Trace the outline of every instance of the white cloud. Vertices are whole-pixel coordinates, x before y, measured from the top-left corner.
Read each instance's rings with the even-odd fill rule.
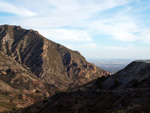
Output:
[[[110,21],[106,19],[107,20],[103,22],[103,20],[101,21],[102,20],[98,21],[94,21],[91,25],[92,28],[96,30],[99,34],[103,34],[111,36],[113,39],[125,42],[129,42],[134,41],[138,39],[137,35],[133,34],[136,33],[137,28],[135,23],[133,23],[129,21],[125,22],[126,23],[121,22],[120,24],[120,22],[116,22]]]
[[[86,48],[91,49],[99,48],[99,46],[95,43],[89,43],[79,46],[83,49],[88,49]]]
[[[141,33],[141,37],[143,40],[142,39],[143,43],[150,43],[150,29],[148,29],[140,32],[143,32]]]
[[[83,25],[82,27],[86,27],[83,24],[87,24],[84,22],[89,22],[88,18],[89,19],[98,13],[102,12],[102,11],[110,9],[115,7],[124,5],[133,1],[134,0],[123,0],[125,1],[119,0],[93,0],[86,0],[86,2],[83,0],[43,0],[43,3],[40,4],[36,3],[40,1],[34,1],[34,2],[27,0],[26,1],[28,4],[31,3],[30,7],[26,5],[25,6],[25,7],[29,7],[27,8],[36,11],[37,15],[37,16],[33,18],[23,19],[23,18],[16,23],[19,23],[24,26],[27,27],[35,28],[36,25],[36,28],[40,28],[44,26],[47,28],[55,28],[65,26],[77,26],[82,24]],[[6,7],[6,11],[8,9],[9,11],[9,8]],[[18,12],[19,14],[20,14],[20,12]],[[23,13],[21,13],[21,14],[23,15]],[[23,3],[25,4],[24,1]],[[20,6],[15,6],[18,7]]]
[[[125,5],[135,0],[123,0],[125,1],[119,0],[91,0],[87,0],[86,2],[82,0],[58,0],[54,1],[50,0],[44,0],[42,4],[38,4],[38,3],[34,1],[34,2],[27,0],[30,4],[31,2],[31,7],[27,8],[34,10],[33,6],[35,7],[37,15],[35,17],[29,18],[23,18],[15,20],[11,23],[19,25],[17,24],[19,24],[23,26],[23,27],[35,29],[48,29],[50,28],[51,30],[40,30],[41,34],[42,34],[53,39],[63,40],[78,41],[76,40],[87,41],[92,40],[92,38],[91,37],[95,35],[91,34],[91,32],[93,30],[103,34],[111,35],[114,39],[124,41],[128,41],[129,39],[132,41],[136,40],[134,35],[131,33],[127,32],[122,29],[119,33],[118,30],[119,30],[121,25],[113,25],[112,26],[110,22],[105,22],[106,19],[102,20],[93,20],[93,16],[101,13],[102,11],[110,9],[116,7]],[[51,29],[62,27],[64,26],[79,27],[85,29],[85,31],[84,32],[79,30],[74,31],[64,30],[53,30]],[[110,18],[110,20],[112,19],[116,21],[117,18]],[[92,26],[87,25],[92,22]],[[28,6],[26,4],[25,7],[27,7]],[[121,36],[125,36],[121,38],[120,39]],[[46,7],[44,9],[43,5],[44,6]],[[90,34],[92,35],[90,37],[89,34]],[[58,33],[54,35],[54,33]],[[20,14],[20,12],[17,13]]]
[[[110,50],[116,51],[120,50],[118,51],[122,50],[125,50],[126,48],[118,46],[108,46],[103,48]]]
[[[134,50],[134,46],[130,44],[123,46],[113,46],[101,47],[102,48],[106,50],[119,51],[133,50]]]
[[[22,16],[33,16],[37,15],[33,12],[26,9],[22,7],[13,5],[13,4],[5,2],[1,0],[0,1],[0,12],[6,12],[16,14]]]
[[[19,3],[24,3],[21,5],[25,7],[20,7],[19,4],[15,5],[11,3],[0,0],[0,10],[3,11],[12,13],[17,14],[21,16],[34,16],[31,18],[25,18],[17,19],[13,21],[10,21],[14,24],[19,24],[23,26],[23,27],[35,29],[49,28],[53,29],[54,28],[58,28],[64,26],[70,26],[74,27],[78,26],[82,28],[86,29],[86,32],[89,32],[94,29],[96,31],[103,34],[111,35],[114,39],[122,41],[134,41],[136,40],[136,36],[131,32],[129,32],[135,28],[135,23],[132,23],[129,21],[126,23],[123,22],[122,21],[127,21],[127,19],[130,20],[128,16],[122,16],[123,14],[122,13],[126,12],[131,8],[129,8],[119,13],[121,14],[117,14],[117,17],[112,17],[108,19],[104,18],[105,19],[95,20],[89,18],[93,18],[94,15],[100,14],[102,11],[106,10],[120,6],[122,6],[132,2],[136,0],[93,0],[87,0],[86,2],[82,0],[54,0],[43,0],[43,3],[40,2],[35,0],[31,1],[28,0],[20,2]],[[72,37],[75,42],[77,40],[76,36],[82,32],[85,36],[83,37],[90,37],[84,33],[82,31],[78,30],[79,33],[75,32],[70,34],[78,34],[74,36],[70,36],[69,37],[70,33],[64,30],[57,30],[57,34],[58,32],[62,35],[61,39],[63,38],[68,39],[73,40],[71,39]],[[51,34],[53,33],[46,33],[46,31],[42,31],[42,33],[46,34],[47,37],[52,37]],[[120,20],[122,23],[120,23],[115,21]],[[123,18],[118,19],[118,15]],[[54,37],[58,39],[58,34]],[[52,31],[56,33],[56,29]],[[64,37],[64,32],[66,32],[66,34]],[[32,9],[35,13],[31,12]],[[93,24],[89,26],[89,23]],[[92,38],[88,38],[87,40],[91,39]],[[18,2],[15,0],[16,4]],[[112,24],[113,22],[117,24]],[[26,9],[27,7],[29,10]],[[81,37],[81,35],[78,36]],[[27,5],[30,4],[32,5]],[[84,38],[80,39],[81,40]]]
[[[80,50],[78,49],[82,50],[86,50],[84,51],[89,50],[98,49],[100,47],[95,43],[92,42],[88,43],[84,43],[75,45],[73,44],[65,44],[65,46],[74,50]]]
[[[128,8],[131,10],[121,11],[116,15],[115,15],[110,18],[98,19],[100,20],[92,21],[88,26],[88,27],[94,30],[95,34],[101,34],[110,36],[112,39],[123,42],[130,42],[139,41],[149,43],[150,41],[150,36],[149,38],[150,30],[150,29],[146,28],[142,26],[143,21],[136,20],[130,13],[132,9]]]
[[[92,38],[91,37],[86,31],[82,30],[73,30],[59,29],[39,29],[38,31],[43,35],[48,38],[52,40],[59,41],[57,40],[62,41],[78,42],[88,42],[92,41]]]

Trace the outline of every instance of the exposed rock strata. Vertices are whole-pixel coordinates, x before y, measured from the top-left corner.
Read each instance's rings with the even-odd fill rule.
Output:
[[[73,86],[85,83],[98,77],[99,76],[105,75],[109,74],[101,69],[99,69],[93,64],[88,63],[85,59],[79,52],[73,51],[61,45],[51,41],[47,39],[40,35],[37,31],[31,30],[27,30],[23,29],[19,26],[15,26],[3,25],[4,26],[0,26],[0,50],[4,53],[10,56],[18,62],[25,65],[39,78],[47,83],[49,83],[54,85],[57,87],[61,87],[59,86],[66,87],[66,88],[72,84]]]

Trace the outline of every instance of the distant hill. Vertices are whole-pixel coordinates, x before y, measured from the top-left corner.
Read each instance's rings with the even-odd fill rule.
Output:
[[[134,61],[128,65],[123,69],[116,73],[112,76],[107,79],[104,84],[105,84],[105,87],[109,88],[113,86],[114,85],[114,81],[117,80],[118,80],[119,83],[120,81],[120,85],[116,88],[124,88],[133,87],[134,83],[135,85],[137,84],[139,88],[140,86],[143,87],[143,86],[148,88],[149,87],[150,71],[150,60],[136,60],[138,61]]]
[[[0,89],[0,94],[5,93],[10,93],[14,97],[7,100],[14,100],[15,98],[20,98],[20,100],[26,100],[31,104],[36,102],[36,97],[38,101],[49,96],[51,96],[57,92],[63,91],[74,87],[80,85],[84,84],[99,77],[105,75],[109,73],[97,67],[93,64],[87,62],[85,58],[77,51],[73,51],[63,46],[47,39],[38,33],[38,31],[32,30],[28,30],[24,29],[19,26],[1,25],[0,28],[0,59],[1,57],[0,66],[0,83],[2,86]],[[0,107],[1,111],[6,110],[4,106],[0,103]],[[20,106],[25,107],[22,105],[27,103],[21,103],[20,101]],[[21,97],[18,97],[15,95],[19,95]],[[12,103],[16,103],[11,101]],[[16,93],[12,92],[15,91]],[[7,96],[9,95],[4,95]]]

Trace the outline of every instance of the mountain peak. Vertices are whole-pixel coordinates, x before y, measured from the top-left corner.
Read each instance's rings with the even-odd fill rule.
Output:
[[[1,27],[0,25],[0,50],[4,53],[10,56],[18,62],[27,66],[35,75],[49,84],[53,84],[57,86],[58,87],[62,86],[69,87],[67,86],[73,87],[73,86],[78,84],[82,84],[94,79],[99,76],[102,76],[108,74],[108,73],[98,68],[93,64],[87,62],[85,58],[78,52],[77,51],[73,51],[61,45],[47,39],[38,33],[38,31],[32,30],[28,30],[24,29],[19,26],[6,25],[2,25]]]

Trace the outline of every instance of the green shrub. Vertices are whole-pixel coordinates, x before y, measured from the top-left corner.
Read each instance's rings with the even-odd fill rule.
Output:
[[[133,87],[137,87],[139,85],[139,81],[137,79],[133,79],[132,82]]]
[[[96,84],[100,90],[101,88],[102,90],[103,86],[102,83],[108,78],[104,76],[101,77],[98,77],[97,82],[96,80]]]
[[[105,76],[103,76],[101,77],[98,78],[102,81],[100,82],[103,82],[108,78]]]
[[[118,79],[115,79],[114,84],[115,87],[118,87],[121,83],[121,81],[120,83]]]
[[[103,87],[102,82],[98,79],[97,79],[96,83],[99,89],[102,89]]]

